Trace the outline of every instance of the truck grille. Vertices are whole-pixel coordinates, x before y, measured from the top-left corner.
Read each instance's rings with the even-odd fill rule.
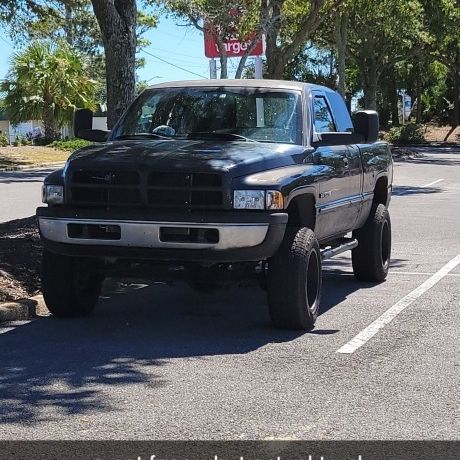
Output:
[[[193,208],[208,207],[218,207],[222,205],[223,196],[222,191],[222,176],[217,174],[205,173],[187,173],[165,172],[152,172],[148,175],[147,188],[147,199],[149,205],[169,207],[189,207]]]
[[[70,189],[70,202],[77,205],[106,207],[115,206],[131,206],[159,208],[209,209],[218,209],[223,207],[223,197],[222,178],[221,174],[194,172],[195,173],[147,171],[142,172],[134,171],[89,170],[87,171],[75,171],[71,174]]]

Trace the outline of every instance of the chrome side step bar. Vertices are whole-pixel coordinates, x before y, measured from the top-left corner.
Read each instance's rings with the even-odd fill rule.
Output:
[[[328,246],[321,250],[321,254],[322,260],[328,259],[342,253],[353,249],[358,246],[358,240],[349,238],[344,238],[339,245],[334,247]]]

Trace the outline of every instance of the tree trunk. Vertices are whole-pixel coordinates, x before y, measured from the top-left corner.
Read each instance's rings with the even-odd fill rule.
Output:
[[[346,96],[346,61],[347,53],[348,31],[348,12],[336,14],[335,19],[334,36],[337,52],[337,62],[338,84],[338,91],[345,100]]]
[[[227,79],[228,77],[228,59],[227,52],[225,46],[225,37],[219,33],[217,34],[216,35],[216,39],[217,45],[219,52],[219,57],[221,68],[220,75],[220,79]]]
[[[365,109],[376,110],[377,108],[377,92],[379,75],[378,74],[375,59],[373,56],[365,60],[365,64],[368,64],[361,70],[363,81],[363,86],[365,105]]]
[[[221,55],[220,58],[221,69],[220,74],[220,79],[227,79],[228,77],[228,59],[226,55]]]
[[[277,50],[272,52],[269,52],[267,47],[266,55],[267,59],[267,70],[268,78],[271,79],[279,80],[283,79],[284,70],[287,63],[283,57],[281,57],[281,53]]]
[[[284,68],[284,64],[280,73],[280,68],[275,68],[279,59],[279,50],[277,44],[278,37],[281,27],[281,7],[282,2],[273,0],[271,8],[271,18],[280,18],[273,22],[272,26],[268,30],[266,36],[266,61],[268,78],[278,79],[282,78]]]
[[[236,73],[235,74],[235,79],[240,79],[242,78],[242,74],[247,61],[248,55],[245,54],[240,58]]]
[[[454,113],[453,124],[456,128],[460,122],[460,51],[457,51],[457,56],[455,69],[454,86]]]
[[[395,78],[393,77],[391,81],[391,112],[392,126],[400,126],[399,115],[398,105],[399,99],[397,85]]]
[[[73,47],[73,23],[72,25],[73,19],[73,11],[72,6],[70,1],[66,1],[64,5],[65,11],[65,23],[64,28],[65,32],[66,40],[69,46]]]
[[[310,6],[309,13],[304,17],[299,25],[298,29],[289,42],[285,42],[280,47],[281,16],[281,12],[284,0],[273,0],[271,3],[270,13],[271,25],[267,33],[266,50],[266,57],[268,78],[277,79],[281,79],[286,65],[301,52],[307,41],[325,19],[327,15],[321,14],[321,10],[326,0],[308,0]]]
[[[247,60],[249,56],[257,45],[258,41],[262,38],[256,37],[251,43],[248,47],[244,55],[240,58],[236,73],[235,74],[235,79],[240,79],[242,76],[243,71],[245,67]]]
[[[92,0],[93,7],[102,35],[105,53],[107,90],[108,128],[112,128],[135,97],[135,57],[137,40],[136,39],[137,9],[135,0]]]
[[[422,122],[422,91],[421,76],[420,74],[421,70],[419,62],[417,65],[416,90],[416,109],[417,107],[416,116],[416,123],[419,124]]]
[[[454,88],[454,109],[452,119],[452,125],[451,129],[447,134],[444,140],[446,142],[460,124],[460,50],[457,50],[455,62],[453,66],[453,70],[454,74],[453,78]]]
[[[46,139],[54,140],[59,138],[58,127],[56,126],[54,113],[53,106],[53,101],[51,96],[49,92],[45,91],[43,95],[43,117],[44,135]]]

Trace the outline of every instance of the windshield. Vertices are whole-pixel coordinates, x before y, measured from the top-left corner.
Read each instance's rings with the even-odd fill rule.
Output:
[[[115,130],[113,139],[148,138],[181,139],[215,139],[227,141],[250,141],[284,143],[301,144],[301,115],[300,92],[290,92],[259,89],[235,88],[188,88],[155,89],[144,91],[132,105]]]

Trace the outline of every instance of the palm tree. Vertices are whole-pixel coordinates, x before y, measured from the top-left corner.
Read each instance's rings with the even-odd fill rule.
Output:
[[[6,92],[4,103],[11,121],[14,125],[22,121],[35,120],[42,120],[44,125],[45,137],[51,139],[58,137],[58,128],[71,121],[75,108],[80,107],[95,109],[94,99],[97,83],[86,76],[84,63],[81,58],[64,43],[54,45],[44,42],[36,41],[24,50],[13,55],[9,72],[6,79],[1,85],[1,90]]]

